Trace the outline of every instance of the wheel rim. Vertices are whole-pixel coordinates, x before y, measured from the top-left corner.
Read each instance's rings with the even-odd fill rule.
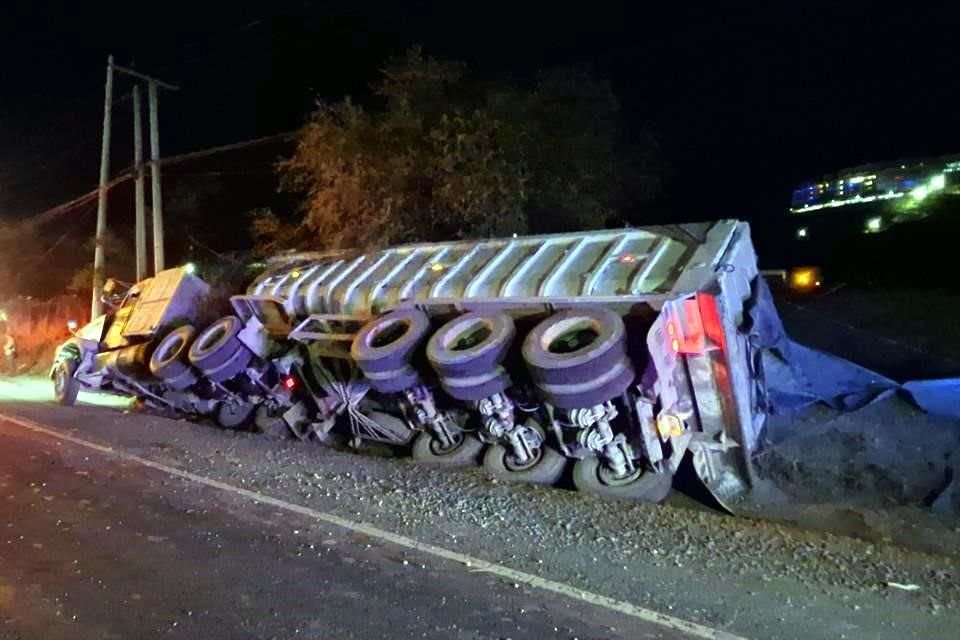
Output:
[[[411,327],[410,322],[405,319],[392,319],[385,322],[380,326],[376,327],[371,333],[369,340],[369,345],[374,348],[379,349],[385,348],[398,341],[408,333]]]
[[[542,445],[532,449],[530,460],[522,463],[517,461],[512,454],[505,452],[503,462],[506,469],[513,472],[520,472],[528,470],[538,464],[543,457],[543,448]]]
[[[459,432],[452,435],[451,440],[451,444],[444,448],[436,438],[431,437],[429,444],[430,452],[438,456],[448,455],[454,452],[461,447],[466,440],[466,436],[463,432]]]
[[[600,483],[612,487],[618,487],[627,485],[639,479],[643,474],[643,470],[639,468],[635,469],[633,472],[621,477],[616,476],[606,465],[601,462],[597,468],[597,477]]]

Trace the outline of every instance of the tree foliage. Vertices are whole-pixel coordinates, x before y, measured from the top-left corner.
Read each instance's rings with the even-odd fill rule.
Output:
[[[292,224],[268,211],[256,212],[252,228],[262,251],[270,252],[292,246],[316,248],[375,247],[406,241],[447,239],[602,227],[616,217],[624,202],[619,139],[619,107],[609,85],[583,70],[563,69],[542,74],[528,87],[483,82],[475,78],[464,63],[430,58],[416,48],[387,63],[373,89],[381,104],[376,110],[364,108],[348,98],[332,104],[319,104],[301,130],[294,156],[280,164],[283,189],[303,193],[302,218]]]

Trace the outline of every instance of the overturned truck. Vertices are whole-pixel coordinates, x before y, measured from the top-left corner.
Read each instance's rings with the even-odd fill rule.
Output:
[[[135,396],[149,404],[188,415],[209,415],[227,429],[253,424],[260,430],[324,442],[345,441],[358,448],[371,440],[409,448],[417,462],[452,465],[482,464],[496,478],[543,484],[556,484],[571,465],[576,488],[606,496],[657,502],[666,497],[680,463],[689,455],[695,473],[721,502],[741,495],[750,483],[749,456],[764,422],[762,366],[750,339],[748,308],[759,278],[747,223],[719,222],[486,240],[407,245],[368,253],[290,254],[274,258],[244,294],[231,297],[232,314],[208,324],[201,315],[206,284],[181,269],[163,272],[118,297],[112,312],[88,325],[60,348],[52,373],[59,401],[72,404],[79,386]]]

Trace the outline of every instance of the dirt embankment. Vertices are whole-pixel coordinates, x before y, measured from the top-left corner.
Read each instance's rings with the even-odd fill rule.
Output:
[[[894,541],[905,546],[958,555],[960,548],[960,421],[928,415],[913,405],[905,395],[891,392],[860,410],[842,413],[819,404],[796,415],[771,417],[761,448],[754,460],[760,481],[750,503],[743,506],[745,511],[875,541]],[[960,376],[960,335],[953,328],[954,310],[960,309],[960,296],[949,292],[856,290],[844,288],[800,302],[777,301],[789,335],[804,345],[834,353],[900,381]]]

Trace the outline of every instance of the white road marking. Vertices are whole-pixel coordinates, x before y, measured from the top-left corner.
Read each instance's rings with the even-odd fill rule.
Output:
[[[740,636],[644,608],[631,603],[580,589],[570,585],[548,579],[384,530],[365,523],[353,521],[333,514],[323,512],[163,464],[105,445],[100,444],[15,416],[0,414],[0,420],[40,433],[196,483],[244,497],[261,504],[269,505],[377,539],[451,561],[516,582],[587,603],[693,636],[713,640],[747,640]]]

